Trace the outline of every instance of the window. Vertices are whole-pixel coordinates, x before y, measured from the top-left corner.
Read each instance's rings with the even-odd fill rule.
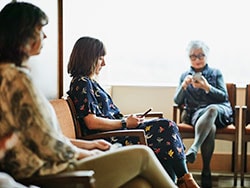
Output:
[[[101,76],[106,83],[109,84],[169,85],[177,85],[180,74],[190,66],[189,61],[187,57],[186,50],[187,43],[191,40],[197,39],[205,41],[210,48],[209,66],[219,68],[223,72],[225,81],[230,82],[235,82],[241,84],[250,81],[249,67],[250,59],[249,53],[250,35],[250,28],[248,25],[250,14],[249,7],[246,0],[215,0],[207,1],[191,0],[187,1],[183,0],[172,1],[164,0],[104,0],[93,0],[89,1],[76,0],[72,1],[64,1],[64,39],[65,55],[64,59],[66,65],[74,43],[79,37],[87,35],[98,38],[104,42],[108,53],[106,57],[107,65],[102,71]]]

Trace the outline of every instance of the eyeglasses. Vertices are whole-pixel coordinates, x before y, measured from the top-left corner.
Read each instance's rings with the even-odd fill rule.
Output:
[[[205,54],[201,54],[195,55],[193,54],[189,56],[192,61],[194,61],[198,58],[200,60],[204,60],[205,56]]]

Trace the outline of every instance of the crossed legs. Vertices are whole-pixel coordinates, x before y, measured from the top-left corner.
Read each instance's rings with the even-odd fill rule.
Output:
[[[188,162],[192,163],[195,161],[198,150],[201,146],[201,151],[203,162],[203,170],[208,171],[206,170],[210,170],[210,163],[211,159],[214,149],[215,135],[216,131],[216,127],[214,123],[216,118],[218,114],[217,109],[215,106],[210,106],[206,111],[198,120],[195,126],[195,136],[194,141],[189,150],[187,151],[186,156]]]
[[[198,150],[201,146],[201,153],[205,152],[206,156],[204,155],[205,159],[209,161],[210,164],[210,162],[214,148],[214,141],[215,137],[216,127],[214,123],[216,118],[218,114],[217,109],[215,106],[209,106],[206,111],[197,121],[195,127],[195,134],[194,141],[189,150],[187,151],[186,156],[188,162],[192,163],[195,161]],[[208,159],[210,156],[210,160]]]
[[[186,156],[187,162],[193,163],[195,161],[197,153],[199,148],[201,148],[201,153],[203,162],[202,177],[202,184],[204,184],[209,185],[206,187],[211,187],[211,178],[210,163],[214,149],[215,141],[216,128],[215,124],[215,120],[218,114],[217,108],[216,107],[211,105],[206,110],[204,114],[198,119],[196,124],[195,127],[195,136],[194,141],[189,150],[187,151]]]
[[[116,188],[121,186],[125,184],[131,180],[139,176],[143,178],[152,185],[153,188],[164,187],[176,187],[176,186],[163,167],[157,158],[152,150],[146,146],[134,145],[120,148],[116,150],[110,151],[105,152],[104,154],[92,157],[89,157],[79,161],[73,169],[67,169],[70,170],[78,170],[91,169],[95,172],[94,176],[96,180],[96,188],[104,188],[102,187]]]

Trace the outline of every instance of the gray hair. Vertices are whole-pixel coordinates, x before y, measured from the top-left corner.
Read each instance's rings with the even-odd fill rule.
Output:
[[[207,57],[209,52],[209,48],[203,41],[197,40],[192,40],[194,41],[190,41],[188,45],[186,50],[187,50],[188,57],[190,55],[191,51],[198,49],[202,49],[203,52],[206,57]]]

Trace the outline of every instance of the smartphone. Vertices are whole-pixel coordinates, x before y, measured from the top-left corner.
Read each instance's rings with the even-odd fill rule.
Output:
[[[201,72],[198,72],[193,75],[193,80],[197,81],[200,80],[201,80],[202,74]]]
[[[141,116],[142,117],[146,116],[151,110],[152,112],[152,108],[149,108],[148,110],[144,112]]]

